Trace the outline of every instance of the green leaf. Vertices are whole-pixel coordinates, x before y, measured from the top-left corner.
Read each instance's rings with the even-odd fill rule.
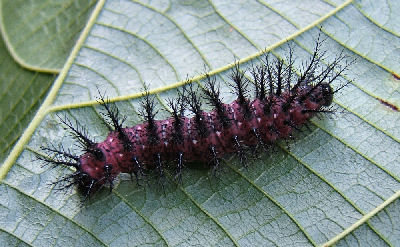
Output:
[[[3,162],[8,153],[18,139],[24,129],[29,124],[43,100],[46,92],[49,88],[55,77],[52,75],[29,71],[20,67],[12,58],[9,54],[3,41],[4,40],[0,40],[0,55],[1,59],[0,66],[0,89],[1,93],[0,100],[0,129],[1,133],[0,144],[0,162]]]
[[[396,45],[400,40],[397,24],[400,18],[391,11],[376,14],[376,8],[393,9],[397,1],[317,1],[171,1],[167,3],[156,1],[100,0],[51,90],[32,121],[0,169],[1,186],[0,229],[8,244],[88,246],[160,245],[287,246],[311,246],[336,244],[340,246],[400,246],[399,216],[400,176],[400,113],[394,109],[400,107],[398,75],[400,71],[398,60],[400,52]],[[176,185],[168,174],[164,193],[157,185],[137,187],[126,174],[120,175],[113,191],[101,190],[84,207],[80,207],[80,198],[75,189],[66,194],[57,192],[49,183],[72,171],[64,167],[51,168],[33,161],[41,145],[62,143],[64,147],[80,152],[55,115],[78,120],[97,141],[102,141],[108,133],[95,100],[99,90],[107,95],[127,118],[127,127],[142,122],[138,114],[143,85],[147,83],[160,104],[159,119],[167,117],[166,99],[176,96],[176,92],[190,76],[201,83],[205,71],[216,76],[221,83],[225,102],[231,102],[234,98],[227,83],[232,64],[238,59],[243,70],[256,63],[269,51],[275,56],[285,59],[289,44],[295,53],[297,69],[310,56],[319,33],[324,40],[325,64],[341,52],[358,61],[334,84],[334,88],[349,83],[335,94],[334,107],[338,113],[311,119],[311,130],[299,133],[288,149],[285,143],[278,143],[277,147],[244,169],[233,159],[226,160],[223,172],[216,179],[206,170],[186,168],[182,185]]]
[[[95,0],[86,0],[50,1],[34,0],[28,2],[24,0],[3,0],[0,4],[0,22],[2,34],[13,57],[20,65],[28,69],[38,71],[56,73],[61,69],[71,49],[74,45],[77,37],[85,24],[95,2]]]

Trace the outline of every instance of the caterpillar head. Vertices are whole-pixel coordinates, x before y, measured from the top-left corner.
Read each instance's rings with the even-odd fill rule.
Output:
[[[95,192],[107,183],[112,187],[112,182],[117,175],[115,169],[112,164],[106,163],[104,159],[100,159],[91,153],[85,153],[80,157],[79,161],[79,165],[76,172],[80,174],[80,176],[76,177],[75,181],[78,185],[79,189],[83,194],[88,195]]]

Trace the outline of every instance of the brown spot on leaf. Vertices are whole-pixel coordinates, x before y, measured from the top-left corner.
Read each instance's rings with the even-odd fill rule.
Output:
[[[396,80],[400,80],[400,76],[394,73],[392,73],[392,75]]]
[[[382,99],[378,99],[382,104],[390,108],[395,111],[399,111],[399,108],[396,106]]]

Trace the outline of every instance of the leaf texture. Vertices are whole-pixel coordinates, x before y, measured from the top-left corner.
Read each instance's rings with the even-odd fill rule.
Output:
[[[0,100],[0,129],[1,133],[0,142],[0,162],[3,162],[9,152],[18,139],[21,134],[34,116],[36,111],[42,103],[47,91],[50,87],[55,77],[50,74],[46,74],[32,71],[28,71],[20,67],[9,54],[3,41],[4,40],[0,40],[0,55],[1,59],[0,64],[0,88],[1,93]]]
[[[80,31],[85,24],[88,16],[91,12],[92,8],[96,1],[94,0],[88,0],[46,1],[38,0],[27,1],[23,0],[5,0],[0,3],[0,8],[1,26],[3,38],[7,41],[9,50],[14,59],[23,67],[32,70],[44,72],[57,73],[62,67],[72,47],[75,43]]]
[[[105,0],[98,1],[88,22],[41,108],[1,168],[0,232],[7,243],[36,246],[51,245],[62,246],[140,246],[144,245],[171,246],[211,245],[232,246],[315,246],[336,244],[340,246],[399,246],[400,146],[400,113],[382,102],[400,107],[398,58],[400,54],[399,17],[394,12],[399,9],[397,1],[318,1],[275,1],[271,0],[247,1],[169,1]],[[108,133],[95,100],[99,90],[107,94],[127,117],[126,126],[132,126],[143,121],[138,114],[144,83],[148,84],[159,103],[159,120],[169,116],[166,99],[175,97],[188,76],[201,83],[205,72],[209,72],[221,82],[224,101],[230,102],[235,99],[228,85],[228,77],[234,61],[239,61],[244,71],[268,52],[273,56],[285,59],[290,45],[297,56],[296,68],[300,69],[303,61],[310,57],[319,33],[325,41],[323,45],[326,51],[325,64],[341,52],[357,62],[334,85],[335,89],[348,82],[335,96],[334,104],[337,114],[311,119],[311,131],[300,132],[289,147],[282,143],[244,170],[234,159],[225,160],[223,173],[215,179],[207,170],[189,169],[185,171],[182,185],[175,184],[169,175],[164,193],[156,185],[139,187],[122,174],[114,191],[103,190],[92,198],[84,208],[80,208],[80,197],[74,189],[65,194],[56,191],[49,183],[72,171],[64,167],[50,168],[33,161],[41,145],[62,143],[64,147],[80,152],[72,139],[63,128],[56,115],[78,120],[97,141],[102,141]]]

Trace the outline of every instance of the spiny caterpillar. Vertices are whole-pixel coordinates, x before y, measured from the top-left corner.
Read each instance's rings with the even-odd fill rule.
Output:
[[[202,90],[204,94],[200,96],[189,80],[189,85],[179,92],[177,99],[169,100],[168,104],[171,109],[171,117],[164,120],[156,120],[155,104],[154,99],[147,90],[143,97],[141,115],[145,121],[132,127],[123,127],[124,118],[120,116],[119,110],[101,96],[99,102],[105,110],[104,116],[113,128],[103,142],[97,143],[87,136],[87,132],[77,122],[75,126],[66,118],[60,118],[61,122],[67,127],[85,152],[78,157],[63,148],[43,147],[48,155],[38,156],[39,159],[54,165],[64,165],[75,168],[75,172],[64,177],[55,184],[64,183],[63,189],[76,185],[86,198],[107,184],[112,188],[114,179],[121,173],[135,175],[137,180],[151,172],[156,174],[160,179],[164,177],[166,169],[172,170],[177,180],[181,181],[182,170],[187,163],[200,162],[212,168],[214,172],[220,167],[222,158],[230,154],[236,154],[245,167],[247,154],[269,149],[277,140],[292,138],[292,133],[316,114],[332,112],[327,106],[331,105],[334,93],[342,87],[334,91],[330,84],[340,76],[347,69],[351,62],[339,65],[346,57],[341,53],[330,63],[323,66],[319,52],[321,43],[318,39],[311,59],[304,63],[299,75],[295,76],[291,48],[289,53],[287,65],[282,58],[271,61],[266,55],[263,59],[261,65],[252,66],[250,80],[239,68],[238,62],[234,67],[231,77],[231,84],[237,95],[236,100],[229,104],[223,103],[220,96],[220,90],[216,83],[216,79],[207,74]],[[210,112],[203,111],[201,98],[205,98],[214,109]],[[255,100],[248,100],[250,82],[255,86]],[[183,114],[187,108],[193,113],[193,117],[188,117]]]

